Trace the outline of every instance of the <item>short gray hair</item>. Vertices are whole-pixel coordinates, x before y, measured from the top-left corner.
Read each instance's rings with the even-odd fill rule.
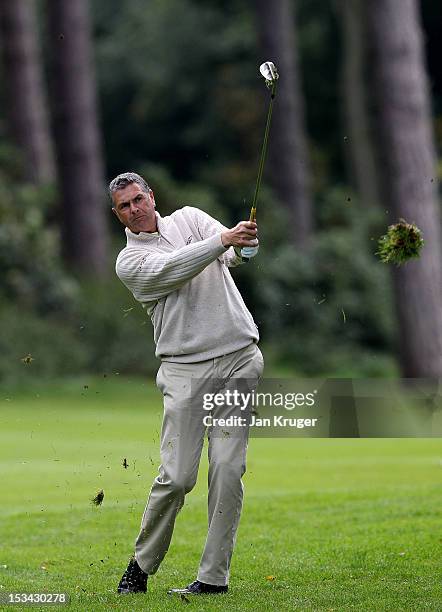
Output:
[[[146,194],[150,193],[151,189],[143,177],[136,173],[132,172],[127,172],[120,174],[111,181],[109,185],[109,195],[113,204],[113,194],[117,191],[126,187],[131,184],[135,183],[139,185]]]

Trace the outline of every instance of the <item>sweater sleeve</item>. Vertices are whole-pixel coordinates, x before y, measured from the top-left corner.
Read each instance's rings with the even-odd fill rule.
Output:
[[[191,212],[195,219],[198,231],[203,240],[218,233],[221,233],[229,229],[205,212],[197,208],[191,207],[185,207]],[[228,249],[218,257],[219,261],[229,267],[235,267],[243,263],[240,253],[240,249],[236,250],[233,246]]]
[[[143,249],[125,248],[119,255],[116,262],[116,273],[120,279],[140,302],[148,302],[160,299],[183,286],[188,281],[197,275],[208,265],[217,259],[225,250],[221,240],[221,235],[218,233],[202,241],[190,244],[169,253],[159,253]]]

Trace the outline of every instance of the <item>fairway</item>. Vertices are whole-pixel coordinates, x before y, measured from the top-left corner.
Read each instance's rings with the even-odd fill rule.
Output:
[[[114,592],[130,555],[150,486],[159,464],[159,434],[162,410],[161,397],[153,383],[110,375],[99,379],[86,378],[20,392],[1,392],[0,435],[1,492],[0,561],[0,591],[65,592],[72,598],[68,610],[181,610],[188,602],[165,595],[168,588],[183,586],[194,579],[206,534],[206,492],[207,462],[204,450],[197,487],[189,494],[178,518],[170,550],[158,573],[149,580],[147,595],[119,596]],[[440,439],[250,439],[247,472],[245,476],[245,503],[232,565],[228,596],[190,598],[189,610],[322,610],[326,611],[441,610],[442,595],[440,572],[442,541],[442,451]],[[103,505],[95,508],[89,500],[102,488],[105,494]],[[1,609],[25,609],[12,605]]]

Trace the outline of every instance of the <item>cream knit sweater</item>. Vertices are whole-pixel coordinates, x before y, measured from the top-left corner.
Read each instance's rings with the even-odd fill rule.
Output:
[[[242,261],[233,248],[226,249],[222,244],[221,235],[227,228],[201,210],[187,206],[163,218],[156,212],[158,233],[141,232],[135,235],[126,227],[127,245],[119,254],[116,263],[116,274],[150,315],[154,328],[154,340],[156,344],[156,356],[165,361],[188,363],[206,360],[233,352],[259,340],[258,330],[227,268],[239,265]]]

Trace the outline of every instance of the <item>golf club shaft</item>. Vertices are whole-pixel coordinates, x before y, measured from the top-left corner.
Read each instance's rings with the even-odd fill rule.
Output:
[[[262,147],[257,179],[255,190],[250,213],[249,221],[256,221],[256,209],[257,203],[261,182],[267,149],[269,133],[272,115],[273,105],[276,89],[277,81],[274,81],[272,85],[270,102],[268,111],[263,143]]]
[[[272,85],[270,102],[267,115],[267,118],[261,154],[255,191],[250,212],[249,221],[256,222],[256,210],[258,198],[267,150],[268,140],[273,108],[273,104],[275,96],[277,81],[275,80]],[[245,257],[241,257],[246,263],[249,259]]]

